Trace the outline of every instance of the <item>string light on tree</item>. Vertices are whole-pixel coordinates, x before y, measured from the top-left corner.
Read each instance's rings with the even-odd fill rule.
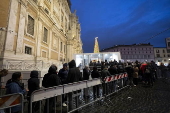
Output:
[[[95,39],[94,52],[95,53],[99,53],[99,49],[98,40],[97,41],[98,37],[95,38]]]

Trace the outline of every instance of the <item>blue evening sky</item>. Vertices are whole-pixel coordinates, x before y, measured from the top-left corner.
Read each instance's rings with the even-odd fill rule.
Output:
[[[169,28],[170,28],[170,0],[71,0],[72,6],[72,13],[75,9],[77,12],[76,13],[79,18],[79,20],[81,27],[81,38],[83,43],[83,47],[84,53],[88,53],[93,52],[95,36],[99,38],[98,39],[100,50],[106,48],[111,47],[115,45],[125,44],[144,43],[151,43],[155,47],[164,47],[166,46],[165,42],[165,38],[170,37],[170,29],[158,35],[157,34]],[[147,40],[153,36],[155,37],[149,40]]]

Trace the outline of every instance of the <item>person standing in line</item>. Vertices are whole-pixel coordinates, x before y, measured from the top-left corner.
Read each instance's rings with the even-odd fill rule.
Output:
[[[145,62],[143,63],[142,63],[140,67],[142,78],[142,82],[145,83],[146,83],[145,70],[145,69],[147,65],[147,63]]]
[[[114,76],[119,73],[118,72],[116,65],[113,65],[113,62],[108,70],[113,77],[114,74]],[[112,84],[113,88],[111,86],[111,90],[110,88],[111,92],[116,91],[117,81],[114,81],[109,84]]]
[[[161,76],[162,78],[165,77],[166,68],[164,64],[165,63],[161,63],[159,67],[159,68],[161,71]]]
[[[40,84],[38,77],[38,71],[36,70],[32,70],[34,71],[31,71],[30,75],[30,79],[28,81],[28,91],[29,89],[27,96],[27,100],[29,101],[28,108],[28,112],[30,112],[30,97],[33,91],[40,89],[39,83]],[[35,113],[39,108],[40,103],[39,102],[35,102],[33,103],[32,104],[32,113]]]
[[[106,66],[104,66],[104,68],[101,73],[101,77],[103,81],[102,85],[103,87],[103,95],[107,95],[108,93],[108,89],[112,87],[111,85],[112,84],[107,83],[105,83],[104,79],[106,78],[104,77],[110,76],[111,76],[111,75],[108,70]],[[108,84],[109,84],[109,88],[108,85]]]
[[[83,80],[89,80],[90,72],[90,70],[88,66],[84,66],[86,67],[83,69]],[[84,97],[87,98],[85,97],[89,98],[88,92],[88,88],[85,88],[84,91]]]
[[[96,78],[100,78],[101,76],[101,75],[98,71],[96,66],[94,66],[93,68],[93,72],[92,70],[91,75],[92,79]],[[99,85],[95,85],[97,86],[93,86],[93,95],[94,99],[99,97]],[[97,96],[96,94],[97,91]]]
[[[134,71],[133,76],[133,80],[134,86],[138,85],[138,75],[139,69],[137,65],[135,65],[133,69]]]
[[[150,86],[153,86],[153,77],[152,76],[153,72],[151,66],[151,65],[152,64],[148,63],[145,69],[145,75],[147,80],[147,84]]]
[[[89,80],[90,72],[90,70],[88,66],[84,66],[86,67],[83,69],[83,80]]]
[[[42,86],[46,88],[56,86],[61,85],[61,82],[59,76],[58,78],[57,70],[57,66],[55,65],[51,65],[49,69],[47,74],[44,75],[42,83]],[[56,98],[52,97],[48,99],[47,99],[45,103],[44,109],[44,113],[48,113],[47,108],[49,108],[49,113],[53,113],[54,111],[54,107],[56,107],[55,103],[55,99]],[[49,101],[49,105],[48,103]]]
[[[29,90],[25,89],[24,88],[24,87],[22,83],[19,81],[22,79],[22,75],[21,72],[16,72],[12,74],[12,79],[8,81],[8,83],[6,85],[6,94],[10,94],[19,93],[24,94]],[[11,108],[11,113],[19,113],[21,110],[21,105],[17,105],[19,106],[15,106]]]
[[[115,65],[111,65],[109,69],[108,70],[112,76],[113,75],[118,74],[118,73],[117,69]]]
[[[67,80],[66,82],[68,74],[68,70],[67,63],[64,63],[63,66],[63,68],[59,70],[58,76],[59,76],[62,84],[67,84]],[[63,94],[62,97],[63,106],[66,107],[67,106],[65,102],[67,98],[66,95]]]
[[[8,74],[8,70],[4,69],[3,68],[0,72],[0,95],[2,95],[2,88],[6,88],[3,86],[2,85],[2,79],[1,81],[2,77],[4,77]]]
[[[132,85],[130,86],[134,85],[133,80],[133,75],[134,71],[132,67],[131,63],[128,63],[128,65],[125,69],[128,75],[129,83],[130,81],[129,85]]]
[[[82,79],[82,77],[79,69],[77,67],[76,69],[76,64],[75,60],[73,60],[68,63],[69,67],[68,75],[67,79],[67,83],[71,83],[81,81]],[[73,101],[72,100],[72,92],[70,92],[69,94],[68,92],[69,104],[69,111],[72,110]],[[77,103],[78,104],[76,99],[76,108],[78,107]],[[76,96],[75,98],[77,99]]]

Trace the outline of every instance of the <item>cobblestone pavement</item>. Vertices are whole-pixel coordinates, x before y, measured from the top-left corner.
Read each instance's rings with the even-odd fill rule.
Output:
[[[129,87],[119,92],[118,92],[110,97],[112,104],[108,101],[106,101],[109,105],[110,106],[105,106],[107,105],[103,102],[105,101],[93,103],[95,104],[94,105],[90,105],[85,108],[81,111],[79,112],[88,113],[170,113],[170,79],[160,78],[154,83],[155,84],[151,87],[148,87],[148,86],[141,83],[138,86],[134,87]]]

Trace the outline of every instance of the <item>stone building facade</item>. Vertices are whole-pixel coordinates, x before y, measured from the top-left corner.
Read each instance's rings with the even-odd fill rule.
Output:
[[[4,66],[13,69],[20,69],[43,68],[52,64],[60,65],[65,62],[68,62],[73,59],[73,54],[81,53],[83,52],[82,47],[82,42],[80,36],[80,29],[81,31],[80,25],[78,21],[78,17],[76,16],[76,12],[72,13],[71,10],[71,5],[70,0],[1,0],[0,9],[0,61],[1,67]]]
[[[155,47],[154,50],[155,57],[155,61],[159,66],[161,62],[165,64],[165,65],[169,65],[168,64],[170,61],[170,50],[166,48],[160,47]]]
[[[164,65],[168,65],[170,62],[170,38],[165,38],[166,47],[155,47],[154,50],[155,58],[155,62],[159,65],[161,64],[159,63],[164,63]]]
[[[152,45],[148,44],[136,44],[132,45],[116,45],[112,47],[101,50],[100,52],[120,52],[121,56],[121,59],[125,62],[135,62],[137,60],[140,62],[149,62],[153,60],[154,62],[154,50]]]

